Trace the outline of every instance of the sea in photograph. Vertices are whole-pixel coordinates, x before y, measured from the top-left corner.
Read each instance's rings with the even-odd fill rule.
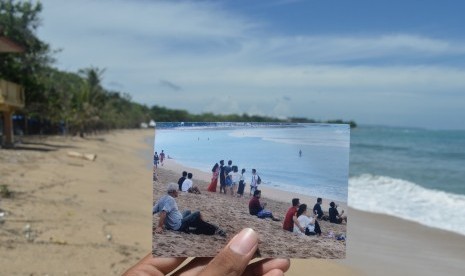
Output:
[[[429,226],[465,235],[465,134],[464,130],[432,130],[415,128],[362,125],[350,130],[350,157],[348,195],[348,205],[356,209],[395,216]],[[289,127],[259,129],[248,127],[244,130],[236,129],[222,129],[217,125],[179,126],[175,124],[158,125],[156,138],[157,150],[163,149],[183,165],[194,167],[204,171],[210,171],[212,165],[220,159],[231,159],[241,167],[246,167],[250,176],[250,168],[255,166],[264,180],[264,185],[269,185],[273,188],[343,201],[347,199],[347,175],[345,154],[349,152],[348,128],[339,129],[335,126],[326,126],[322,128],[335,136],[316,135],[308,130]],[[239,146],[239,148],[224,146],[228,143]],[[259,154],[252,153],[250,149],[258,149]],[[297,155],[301,148],[303,153],[302,158]],[[220,141],[219,146],[209,141]]]
[[[310,124],[287,124],[283,125],[269,124],[231,124],[227,123],[197,124],[186,124],[182,126],[169,124],[158,124],[155,139],[155,148],[159,153],[162,149],[171,157],[181,164],[207,172],[211,172],[213,165],[221,160],[225,160],[225,165],[229,159],[241,169],[246,168],[245,177],[248,189],[250,182],[252,169],[255,168],[263,182],[262,185],[282,190],[327,198],[347,203],[350,130],[348,125]]]

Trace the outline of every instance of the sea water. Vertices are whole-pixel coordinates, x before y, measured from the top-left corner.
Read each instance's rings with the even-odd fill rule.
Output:
[[[348,184],[348,170],[350,143],[350,130],[348,125],[308,124],[289,124],[283,125],[261,124],[196,124],[182,127],[158,124],[155,140],[155,148],[158,153],[162,150],[181,164],[207,172],[211,172],[213,165],[221,160],[225,160],[225,166],[230,159],[240,169],[246,168],[245,178],[246,184],[250,184],[251,170],[255,168],[262,181],[262,185],[283,190],[347,202]]]
[[[451,231],[465,235],[465,131],[459,130],[433,130],[410,128],[375,126],[364,126],[351,130],[351,140],[349,192],[349,206],[366,211],[391,215],[423,224],[428,226]]]

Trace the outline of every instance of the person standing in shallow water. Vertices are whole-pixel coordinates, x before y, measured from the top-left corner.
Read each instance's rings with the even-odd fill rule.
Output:
[[[216,162],[212,169],[212,179],[210,184],[207,190],[211,192],[216,192],[217,185],[219,173],[220,171],[219,164],[217,163]]]
[[[302,157],[302,150],[299,150],[299,157]]]

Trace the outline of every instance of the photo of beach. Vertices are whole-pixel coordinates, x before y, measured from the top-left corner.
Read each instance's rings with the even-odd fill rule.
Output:
[[[262,123],[158,123],[155,131],[154,154],[153,256],[214,256],[228,241],[228,234],[239,232],[242,228],[249,227],[258,232],[260,237],[260,257],[324,258],[337,259],[345,258],[347,230],[347,194],[350,129],[349,125]],[[163,225],[160,221],[166,198],[174,198],[179,210],[199,211],[203,221],[214,226],[209,233],[208,229],[197,231],[196,226],[189,230],[185,224],[178,229],[167,222]],[[254,212],[252,205],[257,202],[265,206]],[[175,195],[166,189],[172,183],[176,189]],[[338,211],[338,217],[330,218],[330,209]],[[293,219],[302,215],[300,219],[302,225],[296,226]],[[190,219],[188,214],[182,214],[183,222]],[[312,223],[308,226],[303,221],[309,218]],[[261,195],[255,195],[258,189]]]

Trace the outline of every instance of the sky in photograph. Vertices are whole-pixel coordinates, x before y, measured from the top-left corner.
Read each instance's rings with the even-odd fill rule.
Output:
[[[436,129],[465,129],[465,15],[465,1],[429,1],[313,0],[221,1],[84,0],[43,0],[42,25],[38,32],[39,37],[61,51],[55,55],[58,69],[73,71],[92,66],[106,69],[102,83],[107,89],[129,93],[134,101],[151,106],[156,105],[188,110],[193,113],[211,112],[224,114],[243,113],[281,117],[305,117],[323,120],[340,118],[366,124],[422,127]]]

